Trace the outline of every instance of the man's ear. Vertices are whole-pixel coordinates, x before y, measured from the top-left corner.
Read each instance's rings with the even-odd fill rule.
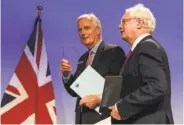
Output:
[[[100,29],[101,31],[100,27],[97,26],[96,28],[97,30],[96,31],[97,35],[100,35]]]
[[[138,24],[137,22],[137,28],[140,29],[144,27],[144,20],[139,18],[137,20]]]

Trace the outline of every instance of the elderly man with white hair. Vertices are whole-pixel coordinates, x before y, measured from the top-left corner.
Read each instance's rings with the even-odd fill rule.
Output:
[[[171,83],[170,72],[167,54],[164,49],[151,35],[155,29],[156,25],[156,20],[151,11],[142,4],[139,4],[127,9],[121,20],[119,27],[121,34],[122,39],[126,41],[131,47],[130,51],[121,71],[123,78],[121,90],[121,98],[114,106],[108,107],[111,109],[112,123],[124,124],[173,124],[173,117],[171,107]]]
[[[102,39],[102,31],[101,24],[98,18],[93,14],[84,14],[80,16],[79,16],[77,20],[77,23],[78,33],[82,43],[83,44],[87,47],[88,51],[83,54],[80,58],[78,62],[77,69],[73,76],[72,72],[71,74],[72,69],[71,62],[70,64],[69,60],[63,59],[60,66],[60,69],[63,74],[63,80],[64,86],[69,94],[73,97],[77,97],[76,108],[75,110],[76,114],[76,124],[93,124],[111,115],[109,112],[104,112],[103,111],[102,116],[93,109],[100,104],[101,98],[102,95],[89,95],[81,99],[70,87],[71,85],[84,70],[88,65],[91,65],[99,74],[105,78],[105,76],[112,75],[119,75],[122,66],[126,58],[126,57],[123,50],[118,46],[117,45],[105,44]],[[85,89],[89,89],[91,88],[87,88]]]

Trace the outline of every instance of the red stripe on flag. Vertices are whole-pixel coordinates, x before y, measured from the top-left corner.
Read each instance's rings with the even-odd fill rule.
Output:
[[[54,94],[53,90],[52,81],[48,82],[48,83],[43,85],[43,86],[40,87],[38,92],[39,96],[42,96],[40,97],[43,98],[38,101],[43,101],[47,102],[53,100],[54,98]],[[47,96],[44,95],[47,94]]]
[[[42,47],[42,37],[43,39],[41,27],[41,21],[39,24],[38,38],[38,44],[37,48],[36,61],[38,68],[39,70],[40,60]]]
[[[20,94],[18,90],[16,90],[18,89],[13,86],[9,85],[8,85],[7,89],[5,89],[15,94],[20,96]]]
[[[22,84],[24,88],[28,94],[28,95],[32,97],[37,96],[35,95],[36,93],[36,89],[38,88],[37,85],[38,84],[37,81],[37,77],[34,70],[33,69],[32,65],[31,64],[27,58],[26,54],[24,53],[23,52],[22,57],[15,71],[16,74]]]
[[[49,124],[53,123],[51,119],[51,117],[48,111],[46,104],[47,103],[53,100],[54,98],[54,94],[53,90],[52,81],[48,82],[50,83],[45,84],[39,88],[38,95],[38,100],[37,115],[38,117],[36,119],[36,123],[39,124]],[[50,108],[52,108],[51,106]]]

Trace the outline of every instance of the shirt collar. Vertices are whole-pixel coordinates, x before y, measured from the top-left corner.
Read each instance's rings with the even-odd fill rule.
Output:
[[[139,42],[144,38],[149,35],[151,35],[147,33],[145,34],[144,34],[138,37],[134,42],[131,48],[131,51],[133,51]]]
[[[102,40],[99,40],[96,44],[91,50],[91,52],[95,54],[97,51],[99,47],[102,42]]]

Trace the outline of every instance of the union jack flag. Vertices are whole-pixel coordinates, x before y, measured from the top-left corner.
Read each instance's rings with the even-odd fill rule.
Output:
[[[56,113],[55,100],[52,82],[48,61],[47,55],[42,32],[41,25],[42,20],[38,17],[35,21],[34,27],[31,35],[26,45],[19,62],[2,98],[1,103],[0,116],[1,114],[1,124],[56,124]]]

